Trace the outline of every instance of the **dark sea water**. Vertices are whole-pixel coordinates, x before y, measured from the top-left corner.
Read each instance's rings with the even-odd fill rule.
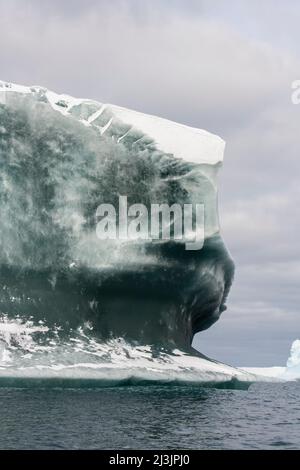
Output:
[[[300,449],[300,382],[282,383],[254,384],[247,390],[222,390],[184,386],[146,386],[118,387],[94,389],[22,389],[0,388],[0,449],[180,449]]]

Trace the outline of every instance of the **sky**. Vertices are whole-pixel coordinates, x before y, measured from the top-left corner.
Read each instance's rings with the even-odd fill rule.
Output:
[[[226,140],[224,165],[219,178],[219,206],[222,235],[236,265],[235,281],[228,299],[228,308],[218,323],[205,332],[198,334],[195,343],[203,353],[233,365],[256,366],[285,365],[292,341],[300,336],[299,288],[300,272],[300,250],[298,241],[300,196],[299,179],[300,138],[298,129],[300,107],[291,102],[292,82],[300,78],[300,34],[299,30],[300,4],[299,0],[194,0],[63,0],[0,0],[0,79],[27,85],[42,85],[55,91],[116,104],[164,117],[216,133]]]

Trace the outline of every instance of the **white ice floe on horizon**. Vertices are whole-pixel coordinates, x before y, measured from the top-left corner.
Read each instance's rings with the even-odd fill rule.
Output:
[[[286,369],[285,367],[278,366],[275,366],[271,367],[241,367],[239,368],[249,373],[251,373],[257,376],[258,377],[263,377],[267,378],[272,379],[284,380],[283,375]]]

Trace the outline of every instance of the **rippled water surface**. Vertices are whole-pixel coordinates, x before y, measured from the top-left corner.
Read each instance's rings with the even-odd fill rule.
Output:
[[[221,390],[182,386],[151,386],[117,387],[97,389],[24,389],[4,388],[0,389],[0,449],[159,449],[300,449],[300,382],[284,383],[254,384],[247,390]]]

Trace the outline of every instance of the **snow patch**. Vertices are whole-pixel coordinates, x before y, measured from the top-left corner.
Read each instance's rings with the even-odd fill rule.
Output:
[[[225,146],[225,142],[221,138],[206,131],[181,124],[162,118],[150,115],[113,105],[109,106],[115,116],[125,123],[131,125],[152,137],[158,148],[166,153],[172,154],[177,157],[191,162],[198,163],[216,164],[222,160]]]

